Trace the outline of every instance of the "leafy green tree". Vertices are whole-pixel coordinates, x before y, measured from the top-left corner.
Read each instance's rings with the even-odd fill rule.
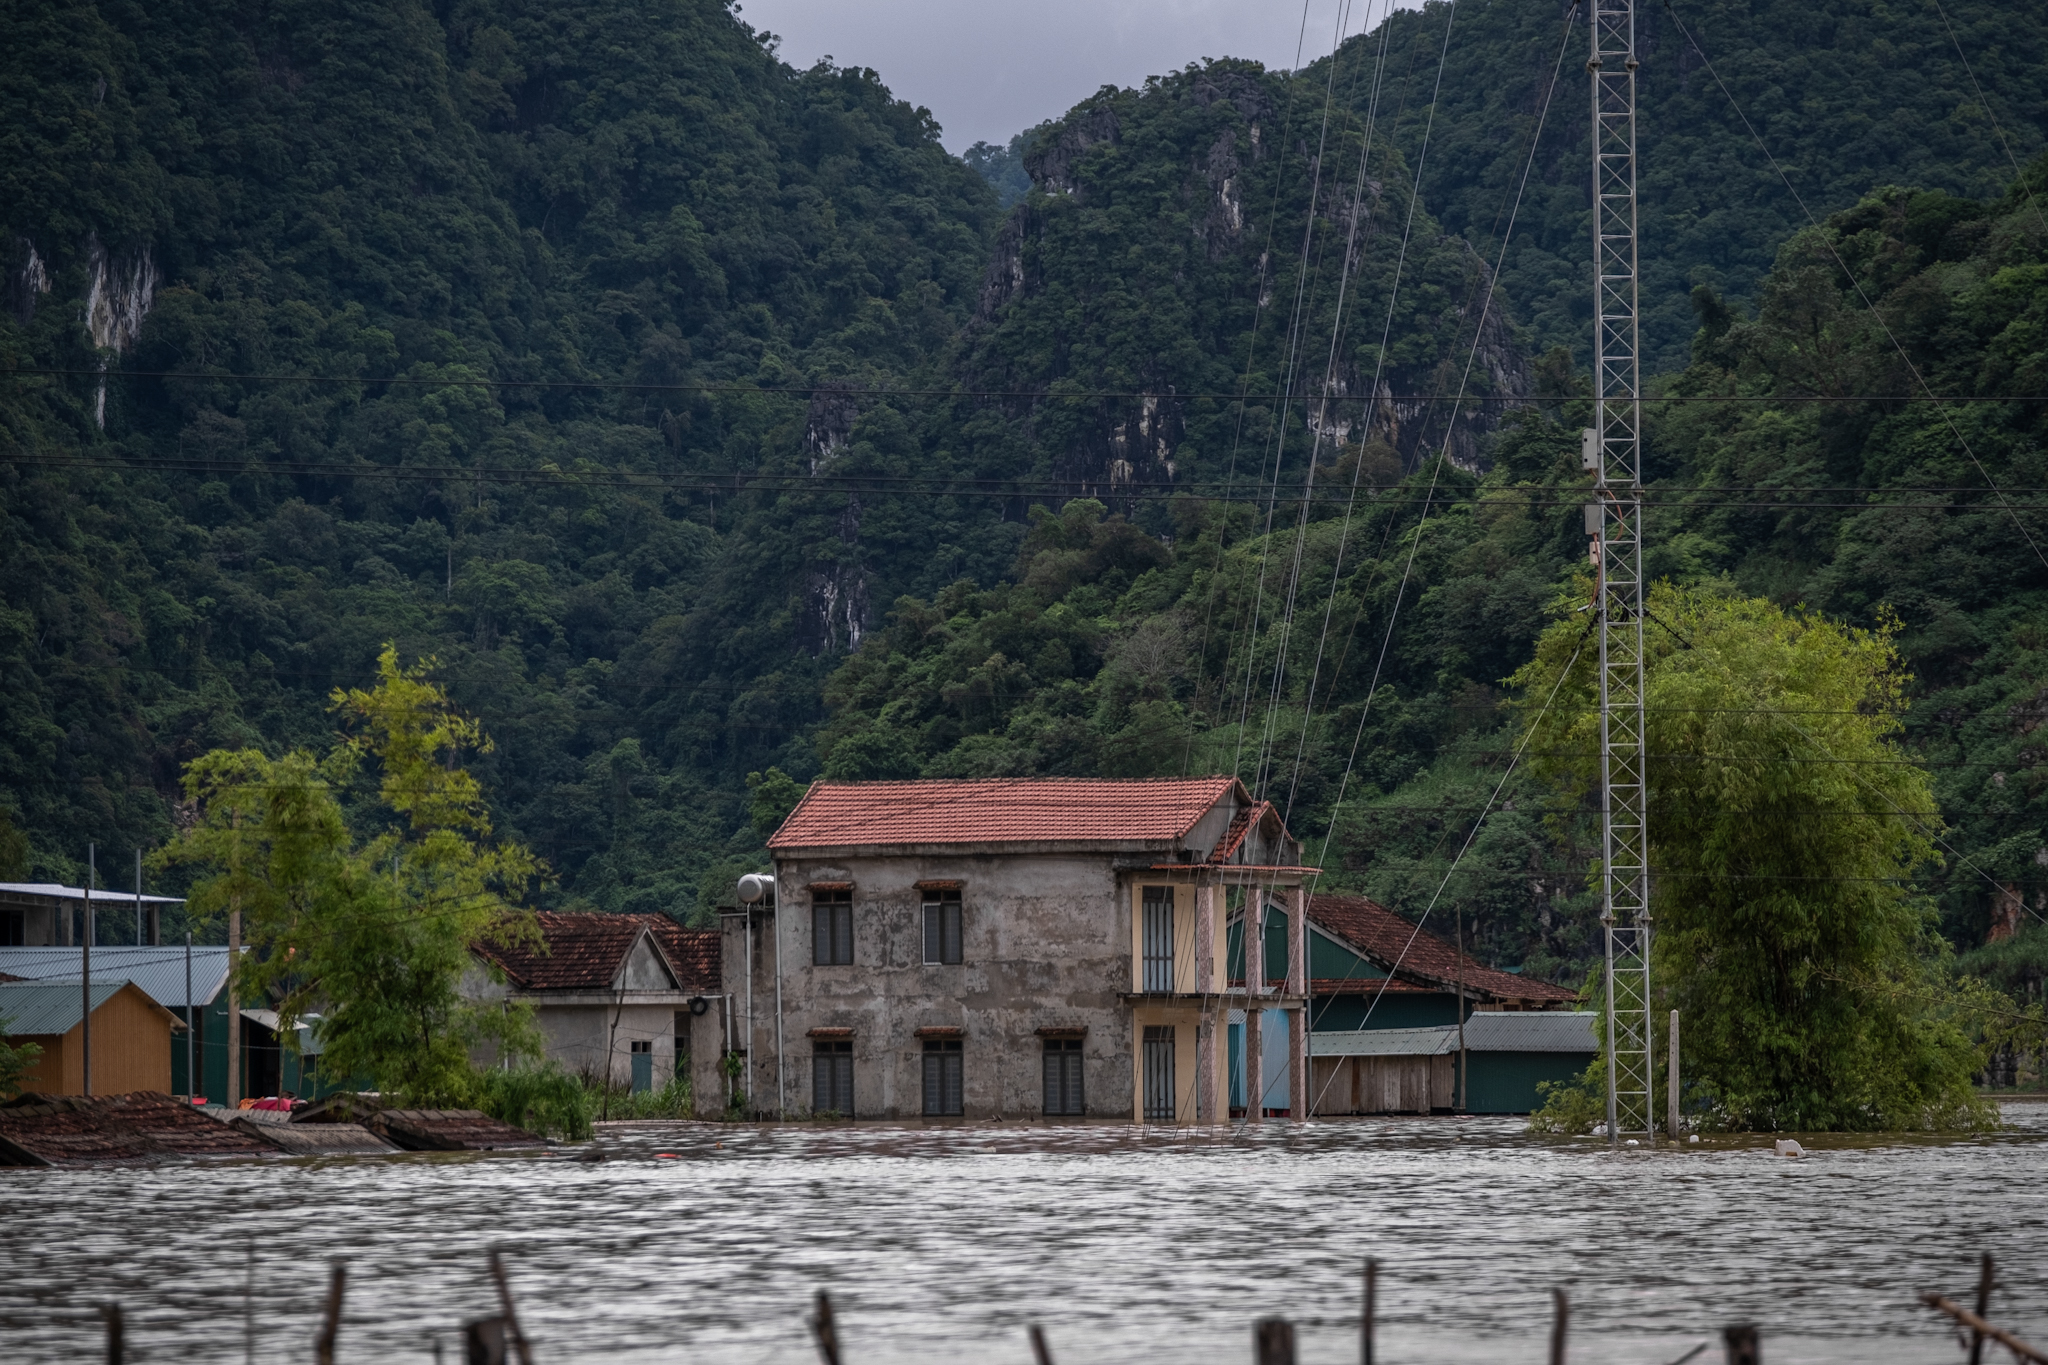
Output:
[[[379,657],[376,686],[335,692],[333,702],[349,729],[324,758],[296,749],[274,759],[256,750],[214,751],[188,764],[185,784],[197,818],[167,851],[168,861],[193,865],[201,874],[190,892],[194,911],[212,917],[239,912],[252,952],[236,969],[244,997],[273,999],[287,1037],[303,1014],[322,1014],[323,1066],[424,1103],[468,1102],[478,1090],[471,1052],[487,1044],[508,1058],[540,1051],[530,1010],[463,991],[465,974],[486,971],[472,952],[481,941],[530,941],[538,933],[517,903],[543,868],[518,844],[494,842],[480,784],[456,762],[460,753],[487,751],[489,742],[477,722],[456,712],[424,663],[406,670],[388,644]],[[376,781],[376,805],[351,817],[346,797],[363,776]]]
[[[1684,1077],[1718,1124],[1759,1129],[1904,1129],[1974,1127],[1990,1117],[1970,1088],[1981,1059],[1965,1032],[1935,1004],[1947,993],[1946,948],[1915,875],[1938,857],[1939,824],[1928,775],[1899,744],[1906,683],[1892,627],[1865,631],[1718,590],[1661,587],[1650,595],[1648,733],[1655,1006],[1681,1010]],[[1524,687],[1533,769],[1568,799],[1594,800],[1598,782],[1597,665],[1580,616],[1572,613],[1549,629],[1516,681]]]
[[[802,798],[806,788],[776,767],[771,767],[764,773],[749,773],[746,780],[749,793],[749,818],[754,831],[764,842],[781,824]]]
[[[22,1078],[26,1071],[35,1064],[42,1054],[40,1046],[33,1043],[10,1044],[5,1033],[6,1017],[0,1017],[0,1099],[12,1098],[19,1094]]]

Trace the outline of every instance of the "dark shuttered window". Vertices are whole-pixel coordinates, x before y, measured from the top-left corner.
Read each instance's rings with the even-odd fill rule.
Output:
[[[853,961],[853,940],[851,890],[813,890],[814,965],[850,965]]]
[[[1045,1040],[1043,1062],[1044,1095],[1043,1110],[1047,1116],[1082,1116],[1085,1112],[1083,1073],[1082,1039],[1077,1038],[1050,1038]]]
[[[813,1044],[813,1112],[820,1115],[830,1114],[851,1119],[854,1115],[852,1042],[845,1040],[819,1040]]]
[[[955,889],[925,890],[923,904],[923,962],[928,965],[954,965],[962,962],[962,910],[961,893]]]
[[[1174,990],[1174,892],[1171,886],[1148,886],[1143,889],[1142,909],[1143,989],[1148,992]]]
[[[1174,1122],[1177,1117],[1175,1073],[1175,1032],[1173,1026],[1145,1026],[1143,1038],[1143,1078],[1144,1118],[1146,1122]]]
[[[926,1040],[923,1049],[923,1114],[930,1116],[957,1116],[963,1114],[963,1055],[961,1042],[956,1040]]]

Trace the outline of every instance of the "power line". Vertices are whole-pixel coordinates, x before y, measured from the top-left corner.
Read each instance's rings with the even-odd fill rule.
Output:
[[[1305,389],[1228,391],[1160,389],[983,389],[964,387],[864,387],[825,383],[806,386],[769,386],[731,382],[649,384],[616,380],[564,380],[255,373],[224,373],[15,366],[0,368],[0,376],[120,378],[215,384],[262,384],[351,385],[369,388],[454,388],[669,393],[805,398],[828,395],[884,400],[898,398],[1016,399],[1045,402],[1131,400],[1251,402],[1286,402],[1319,396]],[[1726,405],[1905,403],[1970,404],[2048,404],[2048,395],[1938,395],[1928,391],[1919,394],[1887,395],[1646,395],[1642,402],[1677,406]],[[1584,395],[1485,394],[1458,396],[1439,393],[1343,397],[1333,402],[1480,403],[1525,406],[1563,405],[1591,401]]]

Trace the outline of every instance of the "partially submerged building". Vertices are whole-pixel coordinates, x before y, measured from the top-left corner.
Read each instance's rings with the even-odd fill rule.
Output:
[[[90,1032],[91,1093],[105,1095],[139,1091],[170,1091],[172,1038],[185,1027],[177,1018],[130,981],[95,981],[88,992],[81,982],[66,983],[0,983],[0,1020],[11,1045],[34,1044],[41,1054],[25,1071],[20,1084],[22,1091],[51,1095],[86,1095],[86,1059]]]
[[[1270,1018],[1281,1024],[1281,1066],[1299,1076],[1306,1067],[1307,942],[1301,850],[1270,804],[1254,800],[1234,777],[1159,780],[1005,779],[815,784],[770,841],[776,899],[727,920],[724,979],[734,982],[747,1087],[759,1112],[871,1118],[1095,1117],[1183,1124],[1221,1121],[1229,1102],[1225,1033],[1227,1011],[1250,997],[1228,987],[1226,946],[1246,909],[1283,916],[1275,979],[1266,979],[1263,935],[1252,938],[1255,1036]],[[1257,1090],[1264,1054],[1256,1035],[1246,1056]]]
[[[542,942],[537,946],[484,945],[477,951],[504,975],[503,985],[489,980],[486,972],[473,972],[465,988],[472,996],[509,998],[533,1005],[549,1056],[576,1073],[604,1077],[637,1090],[659,1089],[675,1076],[689,1077],[700,1109],[723,1109],[720,1058],[731,1032],[730,1010],[721,991],[718,931],[684,929],[666,916],[543,912],[536,916]]]
[[[93,982],[132,983],[191,1029],[190,1035],[179,1030],[167,1047],[168,1092],[220,1099],[226,1095],[230,1064],[242,1067],[241,1095],[273,1094],[283,1065],[273,1034],[260,1031],[260,1012],[253,1027],[247,1010],[238,1025],[231,1026],[228,1005],[229,950],[223,946],[186,946],[182,944],[101,946],[92,949],[91,968]],[[33,983],[66,984],[76,995],[84,968],[80,946],[0,946],[0,973]],[[188,1053],[198,1080],[195,1086],[188,1075]],[[271,1078],[271,1089],[256,1088],[266,1074]],[[267,1039],[269,1052],[260,1051]]]

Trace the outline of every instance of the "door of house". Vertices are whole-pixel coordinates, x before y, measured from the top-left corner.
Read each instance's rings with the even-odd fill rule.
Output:
[[[645,1093],[652,1090],[653,1070],[652,1040],[632,1040],[630,1047],[631,1075],[631,1088],[634,1093]]]

